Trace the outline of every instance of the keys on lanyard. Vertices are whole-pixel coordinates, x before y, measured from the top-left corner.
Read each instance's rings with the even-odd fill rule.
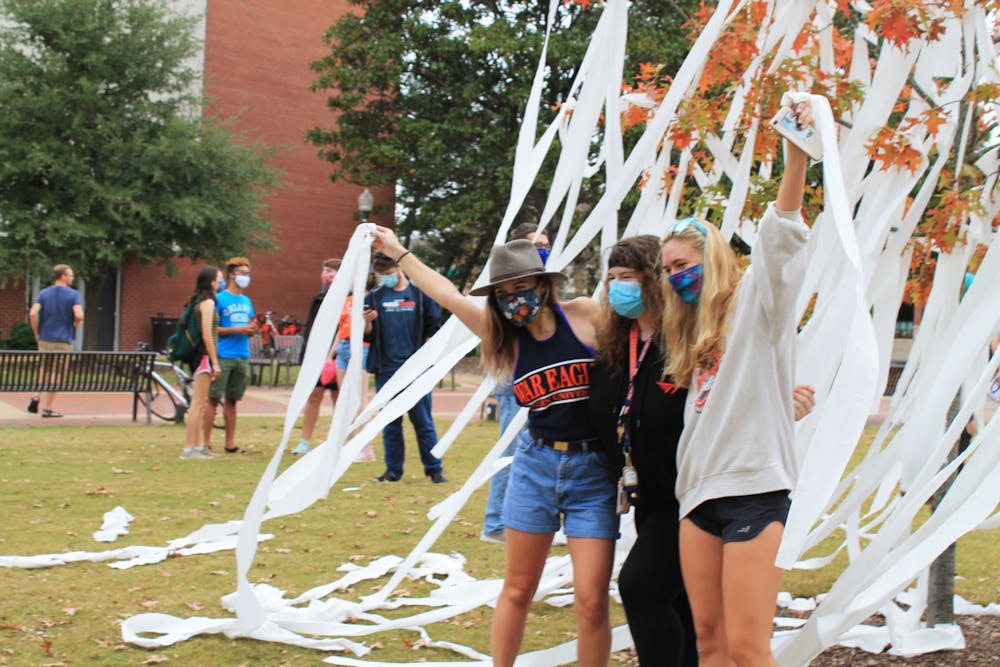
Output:
[[[634,393],[635,377],[651,343],[651,338],[646,341],[638,358],[637,353],[639,334],[639,326],[637,322],[633,321],[630,333],[629,355],[630,369],[628,386],[619,417],[617,430],[619,439],[625,458],[625,462],[619,482],[618,507],[619,513],[623,514],[628,511],[629,505],[638,501],[639,493],[639,478],[637,470],[632,463],[630,435],[627,426],[627,418],[631,408],[631,404]]]

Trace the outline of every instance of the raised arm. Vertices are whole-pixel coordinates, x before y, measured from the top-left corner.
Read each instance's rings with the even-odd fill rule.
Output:
[[[442,307],[455,315],[478,336],[482,336],[486,331],[487,315],[484,309],[476,305],[472,299],[461,294],[451,281],[424,264],[411,252],[404,248],[392,230],[377,225],[373,247],[393,259],[412,281],[428,296]]]
[[[806,153],[792,142],[785,141],[785,166],[784,171],[775,203],[775,208],[780,211],[791,212],[797,212],[802,206],[808,157]],[[811,109],[808,103],[803,102],[793,106],[799,127],[806,127],[813,124],[813,118]]]

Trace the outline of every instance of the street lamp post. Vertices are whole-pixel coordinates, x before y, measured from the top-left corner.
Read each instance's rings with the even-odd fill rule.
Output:
[[[374,197],[369,189],[365,188],[362,193],[358,197],[358,207],[361,217],[362,223],[367,223],[369,215],[373,209],[374,201]]]

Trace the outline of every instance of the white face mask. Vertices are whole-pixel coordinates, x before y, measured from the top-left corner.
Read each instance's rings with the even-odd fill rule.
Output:
[[[235,275],[234,280],[235,284],[241,289],[246,289],[249,285],[251,281],[251,277],[248,275]]]

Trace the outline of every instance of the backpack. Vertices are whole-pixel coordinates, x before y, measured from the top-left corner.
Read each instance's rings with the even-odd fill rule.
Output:
[[[184,362],[191,366],[201,353],[203,345],[201,327],[199,321],[197,309],[198,303],[192,301],[185,308],[175,327],[175,332],[167,339],[168,359],[175,362]]]

